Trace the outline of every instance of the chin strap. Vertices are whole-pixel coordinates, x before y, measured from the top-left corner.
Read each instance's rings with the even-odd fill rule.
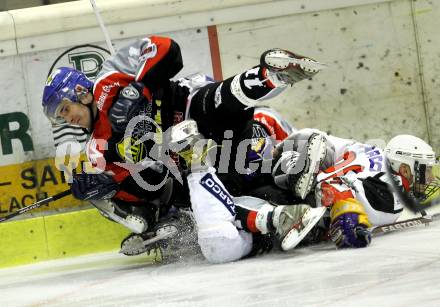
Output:
[[[90,134],[92,133],[94,129],[94,125],[98,119],[99,117],[99,113],[98,111],[95,117],[94,115],[93,108],[92,106],[93,102],[91,103],[86,105],[89,110],[91,126],[90,129],[82,128],[82,129],[86,134]]]

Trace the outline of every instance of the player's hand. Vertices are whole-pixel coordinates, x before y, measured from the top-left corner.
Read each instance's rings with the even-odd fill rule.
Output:
[[[331,215],[330,235],[332,240],[338,248],[348,248],[346,247],[358,248],[365,247],[369,245],[371,241],[371,233],[368,229],[371,225],[363,207],[359,202],[354,199],[350,198],[345,200],[341,200],[337,202],[332,206]]]
[[[331,240],[335,243],[338,248],[354,247],[355,248],[365,247],[369,245],[371,241],[371,232],[362,224],[358,224],[358,215],[355,213],[346,213],[337,218],[331,225],[330,232]]]
[[[142,83],[134,82],[122,89],[116,102],[115,101],[109,110],[108,115],[112,128],[112,130],[120,133],[124,133],[127,126],[131,119],[136,116],[140,114],[142,110],[144,110],[148,102],[148,99],[145,95],[146,88]]]
[[[71,191],[73,196],[78,199],[83,200],[93,200],[108,199],[114,196],[118,190],[118,184],[114,181],[112,177],[104,173],[96,174],[90,174],[83,172],[82,173],[73,175],[73,181],[71,185]]]

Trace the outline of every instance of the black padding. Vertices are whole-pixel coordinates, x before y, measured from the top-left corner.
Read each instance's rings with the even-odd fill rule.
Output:
[[[394,197],[392,191],[392,187],[386,183],[378,179],[386,173],[380,173],[372,177],[368,177],[362,180],[365,193],[367,199],[371,205],[373,209],[383,212],[394,214],[398,212],[394,208]]]

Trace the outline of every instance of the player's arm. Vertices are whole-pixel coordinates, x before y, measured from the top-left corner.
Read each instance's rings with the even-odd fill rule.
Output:
[[[183,63],[179,45],[173,40],[167,37],[152,36],[144,40],[144,42],[140,48],[139,66],[137,67],[137,71],[135,81],[141,82],[152,92],[153,92],[159,89],[178,73],[183,67]]]
[[[108,115],[109,120],[113,131],[123,133],[125,130],[127,125],[132,118],[138,115],[145,105],[151,102],[149,92],[147,88],[143,84],[139,82],[132,82],[131,84],[121,90],[118,97],[109,110]]]

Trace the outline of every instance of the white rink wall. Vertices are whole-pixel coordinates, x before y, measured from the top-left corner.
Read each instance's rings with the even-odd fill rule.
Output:
[[[198,71],[212,73],[207,30],[207,26],[217,25],[218,38],[223,76],[225,78],[257,64],[262,51],[272,47],[286,48],[315,58],[328,64],[329,68],[319,74],[311,81],[304,81],[274,100],[272,105],[298,128],[315,127],[342,137],[352,137],[360,140],[381,139],[386,141],[395,134],[410,133],[428,140],[439,152],[440,146],[440,117],[439,113],[440,83],[440,39],[436,32],[440,25],[440,2],[424,0],[285,0],[281,1],[245,0],[188,0],[182,1],[96,0],[115,47],[136,37],[148,34],[165,34],[173,36],[181,44],[186,65],[182,75]],[[1,89],[0,116],[10,124],[2,124],[1,144],[0,166],[51,157],[55,152],[49,123],[43,116],[40,106],[42,90],[49,68],[62,52],[77,45],[91,43],[105,48],[104,40],[88,0],[53,5],[0,13],[0,75]],[[13,138],[8,131],[26,128],[21,139]],[[28,119],[30,127],[26,127],[24,116]],[[23,144],[32,140],[32,146]]]
[[[330,65],[328,69],[320,73],[311,81],[306,81],[296,85],[284,95],[278,97],[273,105],[297,127],[316,127],[338,136],[362,140],[381,139],[387,142],[393,135],[405,133],[413,134],[430,142],[439,153],[440,147],[440,40],[437,32],[440,25],[440,1],[405,1],[375,1],[379,3],[294,14],[273,18],[218,26],[224,75],[228,76],[254,64],[262,51],[272,46],[286,48],[315,58]],[[305,8],[318,1],[292,1],[292,3],[304,3]],[[342,1],[324,1],[332,4]],[[361,1],[345,1],[354,4]]]

